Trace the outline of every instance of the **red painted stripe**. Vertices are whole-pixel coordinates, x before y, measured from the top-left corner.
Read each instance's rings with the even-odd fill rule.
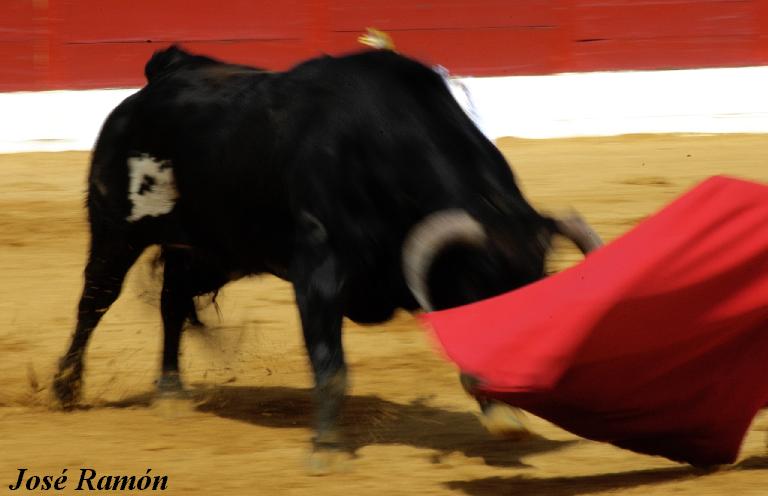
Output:
[[[537,74],[557,72],[560,66],[557,58],[559,41],[557,30],[549,28],[533,28],[523,29],[508,28],[504,29],[467,29],[452,31],[423,30],[425,31],[390,31],[399,51],[430,64],[442,64],[458,75],[484,75]],[[357,33],[334,33],[334,51],[343,52],[359,49],[356,39]]]
[[[759,34],[757,44],[758,56],[764,61],[768,60],[768,0],[757,0],[757,5],[755,23]]]
[[[36,35],[34,26],[32,21],[34,16],[34,5],[28,0],[5,0],[0,10],[0,43],[26,41],[33,41]]]
[[[357,32],[369,26],[384,30],[400,31],[405,30],[445,30],[542,26],[553,26],[557,19],[558,2],[550,0],[475,0],[471,2],[464,0],[439,0],[411,2],[407,1],[353,0],[333,0],[331,9],[332,27],[333,31],[352,31]]]
[[[58,57],[52,64],[52,70],[58,74],[61,81],[66,81],[69,88],[80,89],[110,87],[132,87],[144,84],[144,65],[154,51],[165,47],[168,43],[117,43],[113,44],[83,44],[62,46]],[[243,41],[238,43],[210,41],[184,43],[185,47],[191,50],[212,55],[227,61],[250,64],[267,68],[287,69],[296,61],[312,56],[305,45],[299,42],[282,41]]]
[[[761,57],[756,49],[755,38],[743,36],[729,37],[631,39],[625,40],[617,39],[578,43],[574,45],[574,60],[571,70],[578,71],[664,69],[711,67],[733,67],[766,64],[766,57]]]
[[[463,0],[284,0],[279,2],[184,0],[3,0],[0,5],[0,90],[125,86],[141,84],[144,63],[153,50],[179,40],[190,48],[233,61],[283,69],[310,55],[358,50],[357,37],[368,26],[386,30],[394,37],[398,50],[428,62],[441,64],[460,75],[542,74],[569,71],[678,68],[756,65],[768,64],[768,0],[477,0],[469,3]]]
[[[34,49],[34,41],[16,41],[14,42],[4,41],[0,43],[0,79],[0,90],[4,84],[16,82],[26,81],[30,89],[39,89],[39,85],[31,78],[35,73],[35,68],[33,55]],[[11,83],[9,89],[22,89],[22,85],[15,86]]]
[[[303,0],[281,0],[277,2],[260,2],[251,0],[203,1],[177,0],[109,0],[108,4],[102,0],[49,0],[60,5],[63,22],[61,26],[62,38],[65,43],[132,42],[191,40],[189,41],[303,39],[306,25],[310,22]]]
[[[757,14],[758,1],[686,1],[666,4],[639,2],[635,3],[617,2],[604,3],[596,5],[580,5],[575,9],[573,34],[575,40],[588,39],[637,39],[718,37],[737,36],[756,36],[758,32],[754,20]]]

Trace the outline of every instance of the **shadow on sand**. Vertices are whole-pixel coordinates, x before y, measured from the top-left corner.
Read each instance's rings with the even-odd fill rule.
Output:
[[[462,492],[470,496],[513,495],[540,496],[573,496],[606,492],[615,492],[635,487],[696,478],[706,476],[709,472],[687,466],[662,468],[583,476],[569,477],[538,478],[519,475],[511,477],[495,477],[464,481],[453,481],[445,484],[448,488]],[[768,468],[768,456],[753,456],[731,466],[722,467],[721,471],[742,470],[760,470]]]
[[[443,457],[453,452],[459,452],[468,457],[480,458],[489,466],[523,468],[528,466],[520,460],[526,456],[558,450],[577,442],[550,440],[537,436],[521,441],[506,441],[492,438],[482,427],[473,413],[452,411],[434,407],[420,401],[404,404],[387,401],[375,396],[348,396],[341,421],[348,446],[353,453],[365,446],[380,444],[400,444],[435,450],[433,463],[439,463]],[[446,482],[446,488],[472,496],[493,496],[506,494],[532,496],[572,496],[614,491],[705,476],[708,472],[684,465],[673,467],[581,476],[541,478],[519,475]],[[311,389],[280,387],[218,386],[194,389],[191,395],[198,411],[210,413],[221,417],[272,428],[311,428],[313,407]],[[753,456],[721,470],[763,470],[768,468],[768,456]],[[151,405],[154,394],[147,393],[98,406],[129,408]]]
[[[341,423],[346,443],[353,454],[364,446],[379,444],[400,444],[435,450],[434,462],[439,463],[442,457],[453,452],[459,452],[469,457],[482,458],[487,465],[505,467],[526,467],[520,460],[527,455],[557,450],[577,441],[549,440],[536,435],[519,442],[492,438],[479,423],[474,413],[452,411],[434,407],[420,401],[404,404],[388,401],[375,396],[352,395],[347,398],[342,414]],[[309,388],[218,386],[193,390],[191,394],[198,410],[222,417],[273,428],[311,428],[313,415],[312,392]],[[114,408],[126,408],[150,405],[154,395],[147,393],[102,405]]]

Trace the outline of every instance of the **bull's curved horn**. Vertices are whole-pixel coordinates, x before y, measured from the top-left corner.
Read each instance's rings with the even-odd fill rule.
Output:
[[[581,215],[576,212],[572,212],[567,215],[555,220],[556,226],[559,233],[573,242],[580,250],[585,255],[599,248],[603,245],[603,241],[597,233],[585,220]]]
[[[402,254],[403,271],[406,283],[420,306],[427,311],[431,311],[432,307],[428,297],[428,289],[426,283],[427,272],[432,263],[434,258],[445,245],[451,243],[463,243],[475,245],[482,245],[487,239],[486,232],[480,223],[463,210],[455,209],[436,211],[426,217],[412,228],[403,243]]]

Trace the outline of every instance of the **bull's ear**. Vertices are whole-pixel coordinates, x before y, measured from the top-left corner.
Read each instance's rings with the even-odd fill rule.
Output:
[[[557,232],[573,242],[581,251],[585,255],[603,246],[603,242],[601,238],[579,213],[571,210],[568,214],[555,218],[555,227]]]

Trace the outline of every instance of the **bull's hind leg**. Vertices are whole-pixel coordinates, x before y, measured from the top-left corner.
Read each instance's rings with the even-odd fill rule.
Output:
[[[340,411],[347,390],[347,371],[344,359],[341,336],[342,324],[342,279],[337,258],[328,245],[324,228],[314,217],[307,216],[303,219],[303,224],[292,269],[292,276],[305,342],[315,379],[314,397],[315,409],[315,436],[313,440],[313,454],[310,460],[310,471],[314,474],[323,474],[339,468],[338,463],[343,457],[341,438],[337,424]]]
[[[163,324],[164,336],[161,377],[158,382],[158,391],[161,396],[180,396],[183,391],[178,362],[181,335],[185,320],[193,318],[199,322],[194,306],[193,295],[189,277],[190,271],[188,254],[178,249],[166,249],[164,270],[163,287],[161,297],[161,309]]]
[[[117,298],[120,293],[125,276],[144,248],[121,239],[117,233],[101,235],[92,234],[90,253],[84,273],[84,286],[79,303],[76,328],[67,352],[61,359],[53,383],[54,392],[59,402],[65,407],[71,407],[79,401],[82,387],[83,360],[86,347],[91,334],[102,317]]]
[[[197,251],[193,248],[187,248],[165,246],[163,250],[164,268],[163,287],[161,295],[161,310],[164,333],[164,339],[161,377],[158,382],[158,391],[162,397],[175,397],[184,396],[178,361],[181,337],[185,323],[194,326],[203,327],[203,323],[199,320],[194,301],[196,295],[215,293],[228,282],[228,275],[218,260],[209,254]]]

